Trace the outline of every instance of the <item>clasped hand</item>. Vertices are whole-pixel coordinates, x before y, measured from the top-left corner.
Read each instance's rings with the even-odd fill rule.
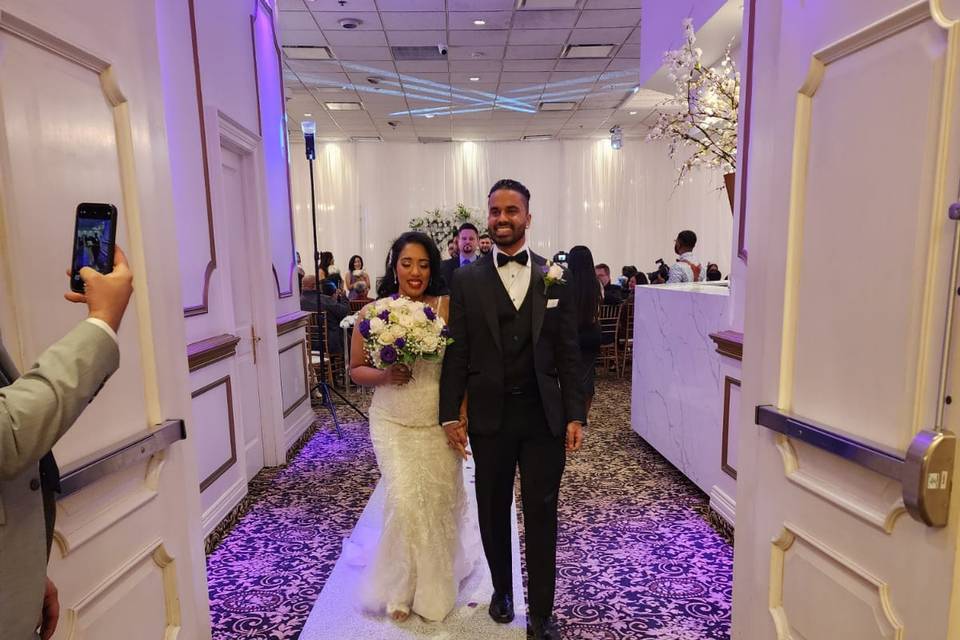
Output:
[[[471,453],[466,449],[468,443],[467,432],[467,422],[465,418],[461,418],[459,422],[447,424],[443,426],[449,447],[456,451],[465,461]]]

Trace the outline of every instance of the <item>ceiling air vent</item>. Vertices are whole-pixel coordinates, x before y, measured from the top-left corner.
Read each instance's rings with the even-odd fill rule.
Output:
[[[452,142],[452,138],[448,137],[418,137],[418,141],[423,144],[440,143],[445,143]]]
[[[541,10],[566,9],[576,9],[580,8],[581,0],[517,0],[516,5],[516,9]]]
[[[448,58],[441,52],[441,48],[437,46],[392,46],[391,50],[395,61],[417,61],[440,60],[445,60]]]
[[[539,111],[570,111],[575,109],[577,104],[576,102],[541,102],[539,105]]]
[[[534,135],[524,135],[522,138],[523,141],[541,141],[552,140],[553,136],[549,134],[538,134]]]
[[[340,111],[361,110],[361,103],[357,102],[324,102],[325,105],[328,110],[335,111]]]
[[[282,46],[284,52],[289,59],[302,60],[329,60],[333,58],[329,47],[323,46],[300,45]]]
[[[379,136],[353,136],[349,139],[353,142],[382,142],[382,138]]]
[[[570,59],[587,58],[605,58],[610,57],[612,51],[616,45],[612,44],[583,44],[581,45],[568,45],[563,52],[561,57]]]

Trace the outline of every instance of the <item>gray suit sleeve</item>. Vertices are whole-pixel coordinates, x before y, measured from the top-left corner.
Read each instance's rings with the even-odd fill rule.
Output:
[[[115,341],[102,329],[88,322],[82,322],[63,338],[41,354],[35,365],[12,384],[0,389],[0,479],[11,479],[47,453],[79,416],[107,379],[119,367],[119,349]]]

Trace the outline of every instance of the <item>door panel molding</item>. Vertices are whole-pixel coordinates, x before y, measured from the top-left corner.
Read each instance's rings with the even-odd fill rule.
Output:
[[[906,512],[899,483],[891,496],[884,489],[892,483],[881,475],[866,471],[860,471],[864,476],[876,475],[876,484],[856,494],[845,488],[843,479],[839,478],[834,482],[829,479],[832,459],[830,454],[823,454],[814,448],[802,445],[808,464],[802,465],[795,441],[779,433],[776,437],[776,445],[783,461],[784,473],[788,480],[878,529],[891,534],[898,518]],[[839,461],[839,465],[847,473],[855,473],[855,467]],[[814,460],[827,464],[817,465]]]
[[[779,535],[771,543],[770,577],[769,590],[769,610],[776,627],[778,640],[789,640],[794,637],[790,620],[784,601],[784,592],[790,578],[788,574],[788,554],[792,552],[797,555],[798,562],[803,558],[811,567],[818,562],[825,570],[823,574],[827,580],[826,571],[836,572],[837,576],[831,582],[842,591],[850,593],[851,603],[869,605],[863,597],[868,595],[875,601],[870,611],[861,613],[861,618],[871,620],[877,627],[870,636],[892,640],[903,640],[904,629],[892,605],[888,584],[859,566],[852,560],[793,525],[785,522]],[[810,584],[811,575],[807,575],[803,587],[811,592],[820,593],[816,585]],[[823,612],[815,610],[795,613],[798,620]],[[856,612],[849,606],[846,613],[851,616]],[[846,578],[846,584],[842,584],[841,578]],[[851,593],[855,587],[859,593]]]
[[[181,614],[174,559],[165,549],[162,539],[156,539],[140,552],[130,558],[118,567],[98,585],[76,603],[68,608],[66,614],[67,639],[81,638],[85,636],[81,628],[82,621],[109,611],[109,595],[115,591],[122,597],[131,593],[135,587],[150,578],[156,568],[161,573],[165,628],[162,636],[166,640],[174,640],[178,637],[181,625]],[[97,606],[103,603],[103,609]]]
[[[941,243],[943,228],[935,223],[943,213],[940,204],[947,201],[945,187],[947,174],[950,126],[953,115],[953,88],[958,62],[958,48],[955,24],[943,24],[935,18],[930,3],[924,0],[854,33],[814,53],[810,61],[806,78],[796,97],[793,156],[791,169],[787,251],[778,408],[792,412],[797,345],[800,272],[803,259],[804,229],[813,101],[830,65],[927,21],[932,21],[948,31],[948,48],[944,68],[934,178],[933,206],[930,212],[930,236],[927,244],[924,287],[912,408],[911,435],[928,425],[921,424],[924,391],[930,382],[931,354],[940,352],[939,345],[934,343],[939,332],[935,327],[935,297],[942,294],[940,284],[946,284],[942,276],[938,278],[937,266],[942,260],[938,247]]]

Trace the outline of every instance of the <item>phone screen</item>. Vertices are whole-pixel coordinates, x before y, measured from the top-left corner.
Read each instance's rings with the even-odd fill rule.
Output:
[[[71,289],[78,292],[83,292],[83,283],[78,272],[84,267],[90,267],[103,274],[110,273],[113,269],[113,258],[117,219],[117,211],[115,205],[107,204],[85,203],[78,205],[74,238],[72,266]]]

